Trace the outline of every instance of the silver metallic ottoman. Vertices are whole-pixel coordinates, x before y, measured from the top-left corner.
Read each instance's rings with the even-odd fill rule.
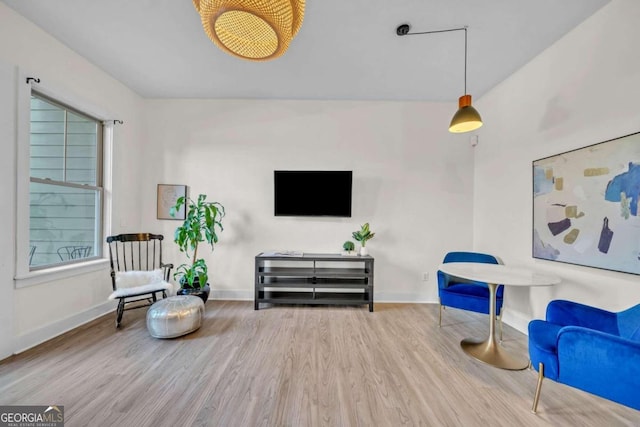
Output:
[[[198,297],[189,295],[180,295],[166,298],[154,303],[149,309],[147,313],[147,327],[151,336],[157,338],[173,338],[188,334],[195,331],[201,327],[204,310],[204,303],[202,299]]]

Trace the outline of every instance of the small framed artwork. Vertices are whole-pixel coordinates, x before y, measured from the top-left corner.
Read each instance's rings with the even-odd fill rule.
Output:
[[[640,133],[636,133],[534,161],[533,166],[533,258],[544,259],[640,275]]]
[[[179,197],[187,197],[187,185],[159,184],[157,186],[157,219],[174,220],[185,220],[185,207],[184,204],[174,217],[170,215],[170,210],[176,203]]]

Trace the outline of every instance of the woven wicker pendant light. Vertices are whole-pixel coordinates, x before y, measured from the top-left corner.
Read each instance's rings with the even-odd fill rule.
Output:
[[[202,25],[207,35],[219,48],[230,54],[247,60],[262,61],[279,57],[286,52],[290,42],[300,29],[304,15],[305,0],[193,0],[194,6],[201,16]]]

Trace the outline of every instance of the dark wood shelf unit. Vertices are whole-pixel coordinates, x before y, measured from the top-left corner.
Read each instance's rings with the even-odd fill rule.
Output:
[[[336,305],[369,305],[369,311],[373,313],[374,271],[374,258],[370,256],[342,256],[338,254],[317,254],[287,255],[260,253],[255,258],[255,286],[254,307],[257,311],[260,307],[260,303],[277,304]]]

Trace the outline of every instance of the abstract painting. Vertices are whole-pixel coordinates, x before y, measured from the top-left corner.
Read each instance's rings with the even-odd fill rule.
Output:
[[[639,209],[640,187],[640,132],[575,150],[533,161],[533,257],[635,274],[640,274],[640,220]]]

